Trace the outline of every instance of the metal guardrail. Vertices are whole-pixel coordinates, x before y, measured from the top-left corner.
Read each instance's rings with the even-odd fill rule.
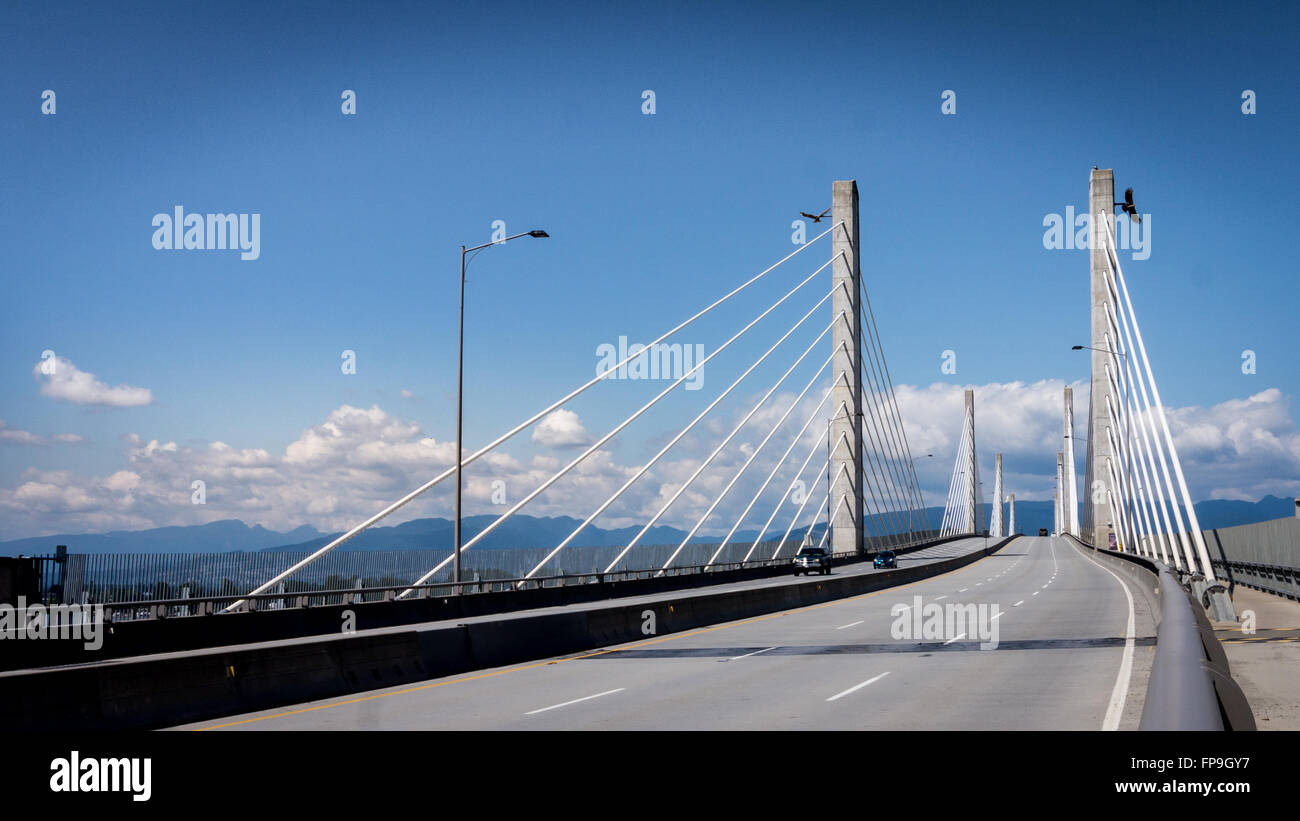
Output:
[[[241,600],[246,602],[239,612],[292,609],[394,600],[405,591],[412,590],[415,598],[434,598],[463,595],[478,595],[587,584],[603,584],[665,576],[676,577],[737,570],[791,566],[794,559],[790,557],[723,563],[605,572],[600,571],[545,576],[464,580],[458,583],[445,581],[424,584],[392,583],[378,586],[278,592],[253,595],[231,593],[174,598],[143,599],[100,604],[104,621],[112,623],[218,615],[229,605]],[[833,564],[871,560],[877,552],[888,550],[905,553],[937,543],[928,537],[902,545],[876,544],[862,554],[843,552],[831,554]]]
[[[104,621],[115,622],[217,615],[228,605],[241,600],[248,602],[239,612],[300,608],[379,601],[394,601],[403,591],[412,590],[416,598],[505,593],[522,590],[585,584],[602,584],[663,576],[674,577],[756,568],[786,567],[792,565],[793,557],[750,561],[609,572],[594,572],[522,578],[495,578],[433,583],[418,585],[403,583],[374,586],[251,595],[230,594],[106,603],[101,605]],[[849,560],[867,560],[875,554],[831,553],[833,563],[842,564]],[[900,548],[883,548],[900,552],[923,544]]]
[[[1077,543],[1101,555],[1142,567],[1156,577],[1156,593],[1160,601],[1156,648],[1139,726],[1142,731],[1179,730],[1255,730],[1256,726],[1249,704],[1239,685],[1232,679],[1227,658],[1206,615],[1203,603],[1197,600],[1175,571],[1163,563],[1129,553],[1098,549],[1076,538]]]
[[[1211,564],[1222,580],[1292,599],[1300,599],[1300,567],[1234,560],[1211,559]]]

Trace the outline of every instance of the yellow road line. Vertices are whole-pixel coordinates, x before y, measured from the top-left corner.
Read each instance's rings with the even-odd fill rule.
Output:
[[[552,665],[567,661],[586,659],[620,651],[636,649],[672,640],[700,635],[737,626],[754,623],[798,612],[803,612],[860,600],[888,592],[901,590],[925,582],[930,582],[972,567],[986,556],[968,565],[928,578],[855,596],[704,628],[673,634],[628,645],[623,645],[574,656],[570,656],[442,681],[340,701],[322,704],[220,724],[194,728],[194,732],[220,729],[295,715],[328,708],[360,703],[387,697],[412,693],[453,684],[475,681],[508,673],[524,671]]]

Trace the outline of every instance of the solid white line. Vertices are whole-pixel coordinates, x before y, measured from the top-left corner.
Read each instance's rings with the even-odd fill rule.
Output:
[[[860,620],[852,623],[843,625],[834,629],[840,630],[855,626],[862,624],[866,620]]]
[[[607,691],[550,706],[527,712],[525,715],[531,715],[575,704],[618,692],[625,690],[625,688],[619,688]]]
[[[832,702],[842,697],[853,693],[860,689],[869,685],[881,679],[889,674],[888,671],[865,681],[831,697],[826,699],[827,702]]]
[[[1086,554],[1082,554],[1085,558],[1111,575],[1121,586],[1126,596],[1128,607],[1128,616],[1126,628],[1126,639],[1119,669],[1107,712],[1102,725],[1102,731],[1117,731],[1123,713],[1126,697],[1130,682],[1135,641],[1135,614],[1133,598],[1128,586],[1121,577]],[[1082,549],[1072,543],[1076,551],[1083,553]]]
[[[774,646],[731,658],[727,660],[736,660],[758,655],[759,654],[767,652],[776,648]]]
[[[944,642],[944,646],[966,637],[966,633],[963,633],[955,637]]]

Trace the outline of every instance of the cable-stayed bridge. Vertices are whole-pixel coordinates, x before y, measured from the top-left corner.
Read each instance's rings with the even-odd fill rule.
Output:
[[[40,726],[173,726],[261,728],[334,726],[546,728],[551,727],[1225,728],[1251,725],[1250,712],[1207,625],[1204,607],[1221,621],[1235,617],[1199,528],[1115,247],[1111,172],[1092,172],[1092,374],[1082,506],[1077,482],[1072,392],[1066,388],[1055,497],[1055,527],[1048,537],[1016,536],[1014,488],[1003,487],[1002,454],[995,455],[991,515],[984,520],[973,391],[967,391],[942,522],[932,530],[863,271],[857,183],[834,182],[830,227],[526,418],[320,548],[242,589],[107,603],[112,632],[94,652],[37,645],[9,659],[0,686],[32,708],[10,718]],[[665,386],[588,442],[474,534],[424,566],[374,584],[335,589],[306,580],[342,546],[421,497],[461,481],[461,472],[492,459],[508,442],[627,373],[654,367]],[[683,393],[708,365],[713,395],[616,487],[591,494],[581,522],[518,576],[466,579],[461,561],[559,483],[575,477],[653,410]],[[567,564],[589,528],[657,480],[661,485],[638,532],[579,569]],[[705,356],[690,364],[670,347],[704,319],[721,317],[734,329]],[[138,667],[158,689],[143,705],[117,694],[109,680]],[[690,527],[676,544],[650,544],[654,526],[683,512]],[[748,312],[732,310],[762,287],[775,289]],[[675,458],[690,466],[667,482],[656,473]],[[756,354],[738,363],[723,356],[744,348]],[[780,700],[779,715],[759,706]]]

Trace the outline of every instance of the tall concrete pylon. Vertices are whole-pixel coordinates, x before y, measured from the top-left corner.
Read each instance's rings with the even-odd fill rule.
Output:
[[[999,538],[1003,536],[1002,529],[1002,489],[1003,485],[1002,478],[1002,454],[998,453],[995,457],[995,471],[993,499],[989,531],[992,537]]]
[[[1083,538],[1096,546],[1106,547],[1112,528],[1113,514],[1103,492],[1098,493],[1095,485],[1105,485],[1105,461],[1113,456],[1108,442],[1100,433],[1105,430],[1108,416],[1107,398],[1112,396],[1105,366],[1112,358],[1107,343],[1109,290],[1107,253],[1102,246],[1105,229],[1095,223],[1103,218],[1113,227],[1114,195],[1114,169],[1095,169],[1091,171],[1089,195],[1090,243],[1091,374],[1085,480],[1087,485],[1084,503],[1085,515]]]
[[[967,449],[965,465],[968,486],[965,503],[969,533],[974,534],[978,532],[977,520],[978,504],[978,489],[974,421],[974,401],[973,390],[966,390],[964,394],[965,406],[965,418]]]
[[[1057,456],[1056,471],[1056,491],[1054,495],[1055,507],[1055,533],[1059,534],[1064,532],[1063,495],[1062,489],[1063,485],[1063,452],[1058,452]]]
[[[832,317],[839,317],[842,312],[846,320],[835,322],[832,341],[834,348],[832,374],[835,381],[831,397],[831,406],[835,414],[831,423],[831,439],[835,444],[831,460],[832,474],[849,480],[840,485],[842,502],[832,524],[831,539],[833,552],[864,553],[863,526],[864,510],[862,480],[863,474],[861,352],[859,205],[858,189],[854,180],[834,181],[832,196],[832,225],[844,224],[833,231],[833,278]]]
[[[1009,524],[1007,536],[1016,535],[1015,512],[1015,494],[1009,494],[1007,498],[1009,513]]]
[[[1064,491],[1064,530],[1076,537],[1080,536],[1078,517],[1077,470],[1075,458],[1073,430],[1073,389],[1067,386],[1064,390],[1064,449],[1066,473]]]

